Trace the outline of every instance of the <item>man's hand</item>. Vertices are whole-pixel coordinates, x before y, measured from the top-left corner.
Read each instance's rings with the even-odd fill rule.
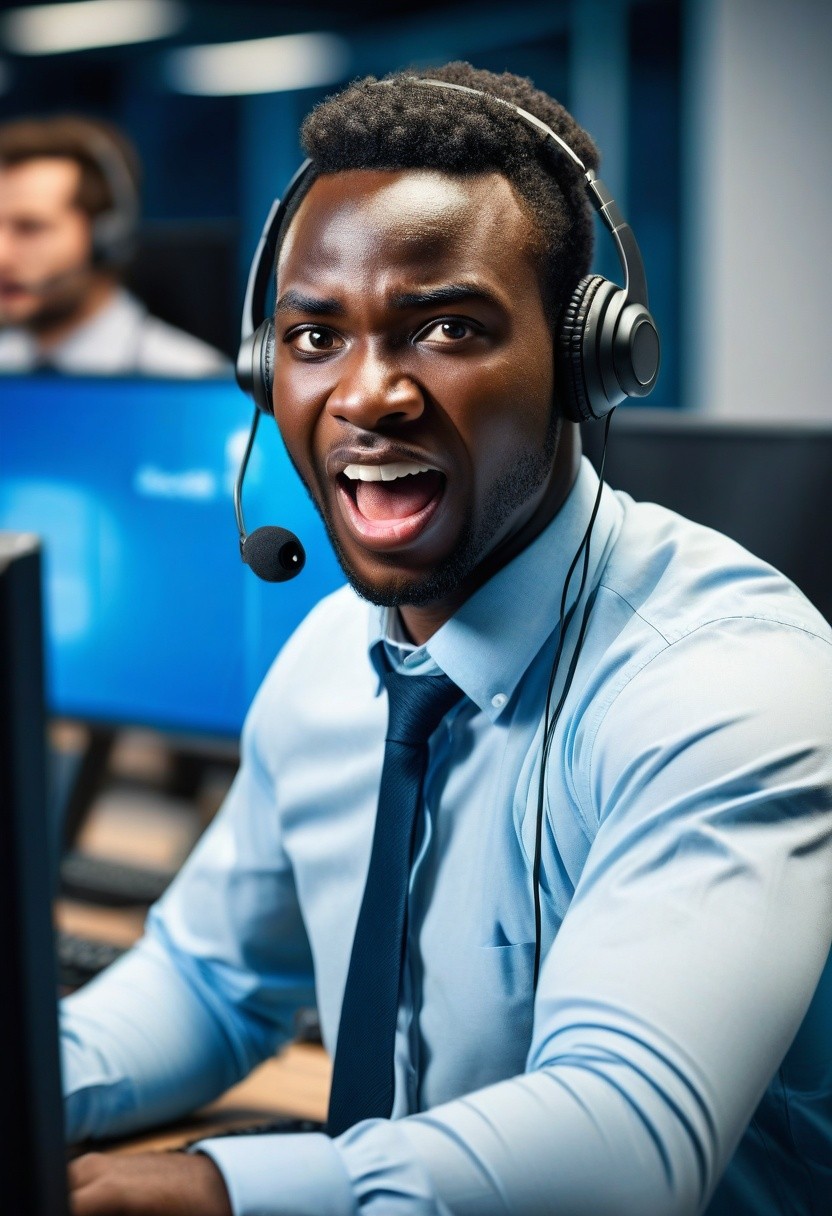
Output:
[[[70,1205],[73,1216],[232,1216],[229,1199],[221,1174],[211,1160],[203,1154],[149,1153],[122,1156],[91,1153],[75,1159],[69,1166]]]

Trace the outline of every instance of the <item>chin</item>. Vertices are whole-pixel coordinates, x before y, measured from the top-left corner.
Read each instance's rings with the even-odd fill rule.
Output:
[[[396,567],[394,554],[388,558],[389,568],[365,574],[357,568],[333,531],[328,529],[335,552],[346,578],[360,597],[380,607],[427,607],[441,602],[457,594],[460,586],[475,568],[478,559],[470,528],[466,528],[454,549],[444,558],[422,571]]]

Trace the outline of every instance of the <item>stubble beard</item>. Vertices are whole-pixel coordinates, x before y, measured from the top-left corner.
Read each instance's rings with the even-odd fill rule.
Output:
[[[539,451],[527,453],[492,486],[485,501],[479,525],[475,527],[472,508],[466,515],[456,545],[443,559],[422,574],[400,575],[391,570],[390,579],[364,579],[352,564],[341,543],[332,519],[332,513],[324,491],[325,479],[318,475],[320,491],[317,497],[292,461],[322,521],[339,563],[348,581],[360,597],[380,607],[425,607],[441,601],[454,593],[462,582],[469,577],[493,546],[493,542],[513,512],[525,505],[545,484],[551,474],[560,432],[559,417],[553,409],[548,423],[543,445]],[[395,566],[397,556],[378,554],[378,560]]]

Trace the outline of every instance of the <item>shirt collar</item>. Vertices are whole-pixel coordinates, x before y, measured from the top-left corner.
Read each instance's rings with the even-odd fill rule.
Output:
[[[133,370],[138,352],[136,348],[141,336],[141,323],[146,313],[144,306],[123,288],[118,288],[106,305],[71,333],[52,353],[52,361],[60,370],[68,372],[88,372],[92,370],[104,374],[125,369]]]
[[[598,477],[587,459],[583,458],[575,483],[556,517],[526,548],[482,586],[462,606],[453,617],[406,660],[408,666],[428,670],[428,659],[446,673],[482,711],[495,721],[504,710],[529,665],[558,626],[563,583],[588,524],[598,489]],[[621,525],[623,511],[612,490],[605,484],[592,534],[585,598],[597,582]],[[370,613],[369,654],[379,676],[383,667],[382,649],[386,638],[397,643],[397,634],[390,629],[390,615],[394,610],[377,608]],[[581,563],[572,578],[567,606],[572,603],[580,583]]]
[[[4,328],[0,334],[0,347],[4,369],[20,373],[38,370],[39,366],[44,365],[67,374],[114,374],[134,370],[137,363],[142,335],[142,324],[147,314],[145,307],[124,288],[120,287],[100,310],[76,328],[64,339],[42,355],[32,334],[25,329],[17,327]]]

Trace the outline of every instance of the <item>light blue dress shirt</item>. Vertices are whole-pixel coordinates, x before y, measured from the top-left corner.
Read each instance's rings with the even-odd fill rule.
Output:
[[[598,482],[587,462],[555,521],[423,646],[411,651],[383,639],[387,616],[344,589],[320,604],[283,649],[254,702],[244,730],[242,766],[226,804],[149,920],[144,941],[106,974],[63,1003],[62,1026],[68,1130],[71,1139],[125,1132],[207,1101],[290,1038],[296,1009],[317,1000],[325,1042],[332,1050],[368,861],[384,746],[386,703],[377,674],[381,645],[408,671],[444,670],[467,694],[432,737],[420,833],[410,886],[405,979],[396,1038],[394,1119],[366,1121],[332,1142],[322,1135],[216,1138],[203,1144],[225,1177],[236,1216],[683,1216],[759,1216],[832,1212],[832,968],[827,967],[832,929],[832,638],[821,617],[784,578],[728,540],[666,511],[605,488],[593,535],[586,595],[596,595],[587,633],[548,764],[542,866],[543,964],[536,998],[532,991],[534,920],[531,877],[545,688],[556,643],[561,584],[589,517]]]

